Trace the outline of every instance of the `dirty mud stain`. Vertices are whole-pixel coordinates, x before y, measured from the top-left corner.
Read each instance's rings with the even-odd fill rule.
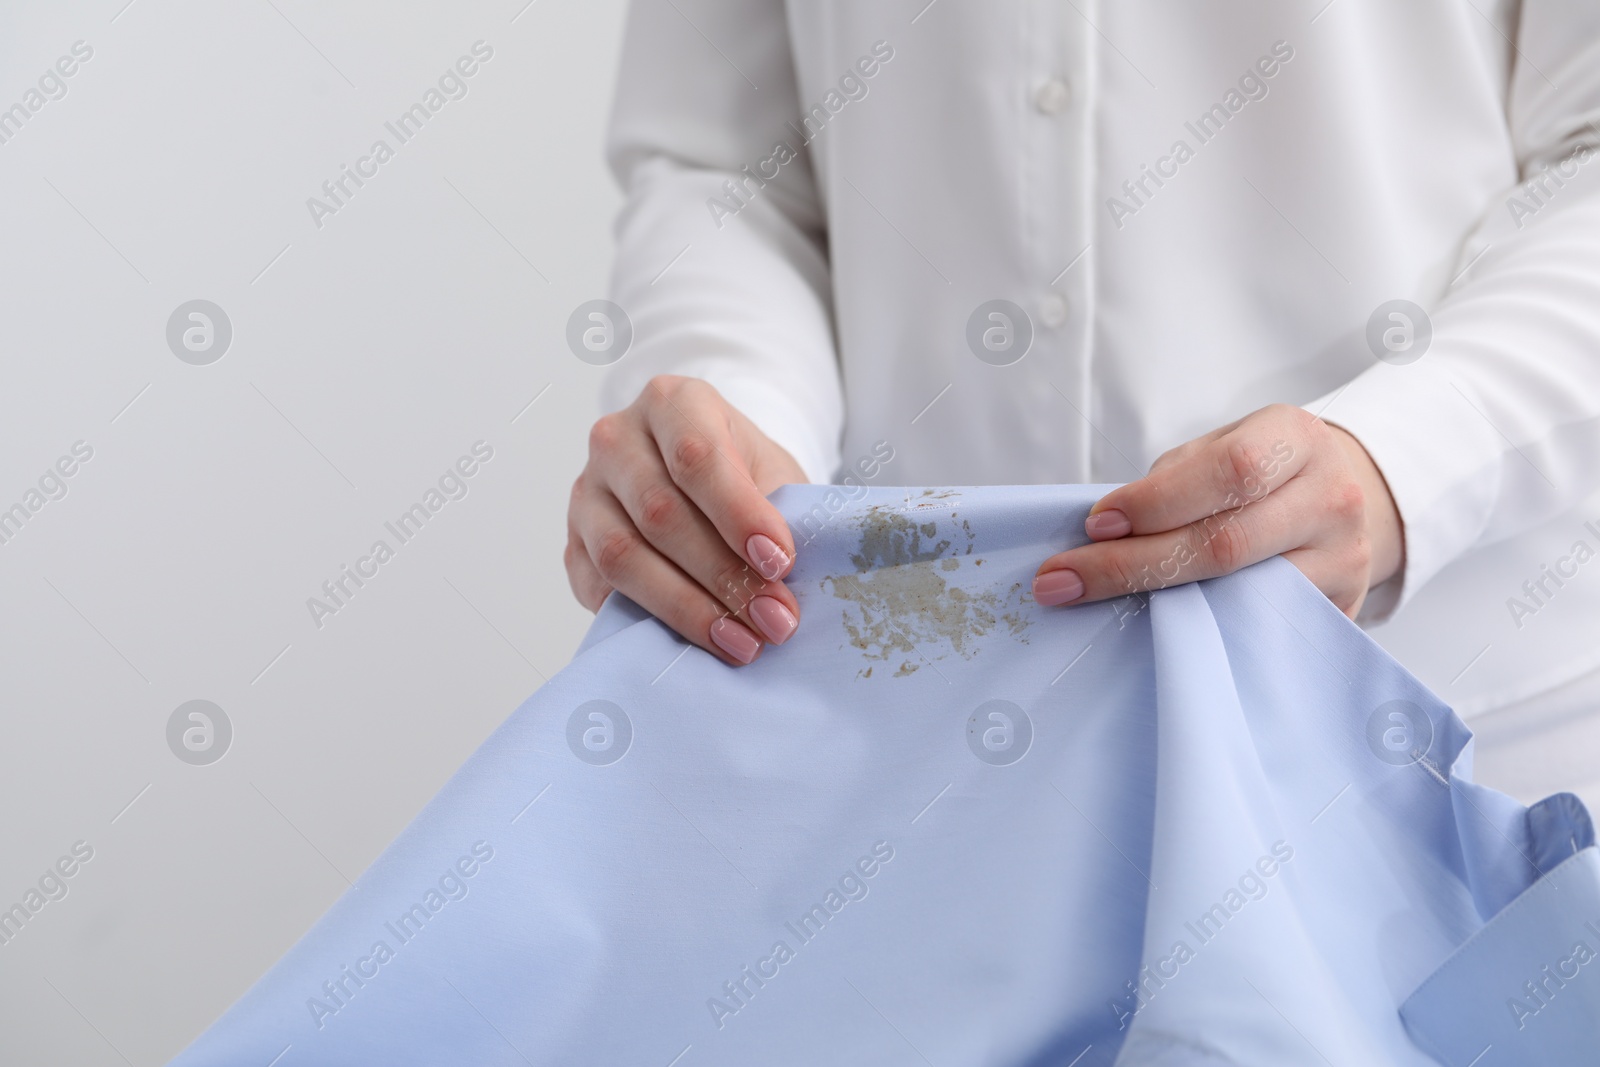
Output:
[[[916,499],[915,504],[908,495],[905,504],[908,511],[918,512],[953,509],[961,494],[955,490],[924,490]],[[951,515],[956,513],[952,510]]]
[[[875,506],[860,520],[861,536],[859,551],[849,558],[859,573],[879,568],[931,561],[942,557],[953,543],[947,539],[935,540],[939,531],[936,523],[913,523],[903,514],[887,508]]]
[[[857,572],[823,578],[821,587],[846,604],[842,619],[849,643],[870,660],[910,657],[938,659],[953,652],[969,659],[978,651],[979,639],[997,632],[1025,642],[1030,622],[1024,609],[1032,598],[1019,582],[1004,590],[971,590],[951,586],[944,575],[960,569],[964,556],[970,556],[976,536],[967,520],[947,522],[942,533],[939,522],[912,521],[904,510],[876,505],[857,521],[861,536],[859,551],[849,557]],[[918,669],[918,664],[907,658],[894,676],[906,676]]]

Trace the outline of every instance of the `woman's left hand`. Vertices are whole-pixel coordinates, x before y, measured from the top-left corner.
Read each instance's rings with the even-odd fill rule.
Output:
[[[1383,477],[1361,444],[1350,434],[1294,406],[1275,404],[1161,455],[1145,478],[1113,490],[1094,505],[1084,527],[1093,543],[1052,556],[1042,564],[1032,584],[1036,601],[1045,606],[1104,600],[1223,575],[1280,553],[1294,564],[1346,615],[1354,619],[1369,590],[1399,572],[1403,551],[1402,525]]]

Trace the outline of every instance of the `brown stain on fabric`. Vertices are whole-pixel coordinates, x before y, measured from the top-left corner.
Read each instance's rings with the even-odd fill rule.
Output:
[[[1024,608],[1033,601],[1020,582],[1005,589],[967,589],[947,580],[972,553],[976,536],[966,520],[958,520],[954,512],[942,519],[916,512],[916,504],[906,508],[876,505],[856,520],[860,533],[859,549],[849,557],[857,573],[825,577],[819,585],[845,604],[842,621],[850,644],[870,660],[903,659],[895,678],[913,674],[923,658],[943,658],[952,651],[970,660],[979,650],[979,640],[996,631],[1024,642],[1031,622]],[[934,499],[957,495],[946,491]]]

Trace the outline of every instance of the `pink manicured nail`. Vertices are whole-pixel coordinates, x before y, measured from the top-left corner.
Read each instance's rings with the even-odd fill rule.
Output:
[[[1085,588],[1083,581],[1075,571],[1068,569],[1062,569],[1047,572],[1036,577],[1033,584],[1033,592],[1036,602],[1046,607],[1063,605],[1076,600],[1083,595]]]
[[[1089,516],[1085,523],[1085,533],[1094,540],[1105,540],[1123,537],[1131,533],[1131,522],[1122,511],[1114,509],[1109,509]]]
[[[781,644],[789,638],[798,626],[798,621],[782,602],[770,596],[757,596],[750,602],[748,612],[750,617],[768,640],[774,644]]]
[[[746,544],[747,556],[763,579],[774,580],[786,570],[790,564],[790,558],[779,545],[766,535],[757,533],[750,536]]]
[[[716,620],[709,628],[709,636],[713,643],[742,664],[748,664],[755,658],[760,648],[760,640],[744,626],[731,618],[723,617]]]

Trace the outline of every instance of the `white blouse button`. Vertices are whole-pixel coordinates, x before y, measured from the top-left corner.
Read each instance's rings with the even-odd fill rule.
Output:
[[[1068,319],[1069,308],[1066,299],[1056,294],[1049,294],[1040,302],[1040,317],[1044,325],[1050,328],[1057,328],[1063,325]]]
[[[1060,114],[1067,107],[1071,96],[1069,87],[1063,80],[1053,79],[1045,82],[1037,88],[1034,98],[1035,104],[1040,112],[1050,115]]]

